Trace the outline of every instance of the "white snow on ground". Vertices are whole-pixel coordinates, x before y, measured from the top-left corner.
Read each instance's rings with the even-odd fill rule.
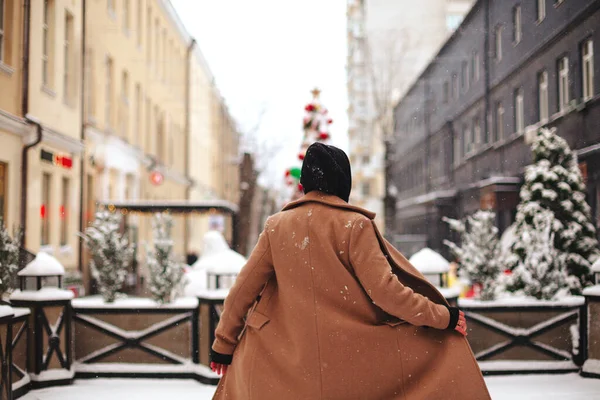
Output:
[[[22,397],[23,400],[75,400],[79,399],[90,400],[122,399],[129,400],[163,400],[167,398],[181,400],[210,400],[215,390],[214,386],[203,385],[192,380],[104,379],[77,380],[75,385],[37,390]],[[600,390],[600,379],[584,379],[575,374],[563,375],[524,375],[489,377],[486,380],[493,400],[593,400],[599,398]],[[451,400],[471,400],[469,399],[447,399]]]

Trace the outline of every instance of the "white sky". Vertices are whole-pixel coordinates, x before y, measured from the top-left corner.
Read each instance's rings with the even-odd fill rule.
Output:
[[[216,79],[217,84],[241,130],[249,130],[255,125],[262,108],[266,108],[259,134],[263,140],[278,141],[284,145],[267,172],[269,184],[282,185],[285,168],[298,165],[297,155],[302,138],[302,120],[305,104],[310,101],[312,88],[317,86],[322,90],[321,99],[334,122],[331,126],[332,143],[347,150],[346,35],[346,0],[305,0],[301,2],[285,0],[170,0],[190,33],[197,41]]]

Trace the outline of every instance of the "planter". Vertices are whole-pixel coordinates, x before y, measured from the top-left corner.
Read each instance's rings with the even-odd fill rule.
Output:
[[[75,369],[77,378],[106,377],[184,378],[192,378],[203,382],[212,383],[213,375],[208,368],[199,367],[199,313],[198,302],[195,298],[180,299],[168,304],[161,305],[150,299],[142,298],[117,299],[114,303],[106,303],[99,297],[78,298],[72,301],[75,339]]]
[[[484,374],[545,373],[577,372],[585,357],[586,313],[583,297],[573,297],[558,301],[544,301],[520,299],[510,299],[493,301],[459,300],[459,306],[465,313],[469,325],[468,340]]]
[[[594,378],[600,378],[600,285],[599,285],[586,289],[584,292],[586,303],[588,319],[587,320],[587,334],[586,341],[587,347],[586,360],[582,368],[581,373],[582,376]]]

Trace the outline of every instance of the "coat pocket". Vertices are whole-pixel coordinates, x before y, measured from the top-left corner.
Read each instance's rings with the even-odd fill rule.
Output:
[[[249,317],[246,322],[246,325],[253,328],[257,330],[259,330],[270,321],[270,318],[259,312],[255,310]]]

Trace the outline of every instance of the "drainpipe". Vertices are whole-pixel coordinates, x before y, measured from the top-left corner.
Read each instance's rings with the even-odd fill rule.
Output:
[[[85,68],[86,64],[86,0],[82,0],[82,18],[81,63],[81,84],[80,115],[81,119],[80,138],[85,145],[85,131],[86,127],[85,114],[85,102],[86,92],[85,94],[86,70]],[[80,197],[79,232],[83,232],[85,228],[85,216],[84,209],[88,208],[84,205],[85,161],[86,153],[84,148],[84,151],[80,158]],[[78,249],[78,270],[83,273],[83,239],[79,236]]]
[[[23,7],[24,8],[23,17],[24,36],[23,41],[23,64],[22,87],[22,97],[21,112],[27,121],[35,125],[37,134],[36,139],[30,144],[24,146],[22,150],[21,187],[20,216],[20,223],[22,231],[22,240],[21,247],[26,248],[27,212],[27,204],[28,164],[28,150],[40,143],[42,139],[42,127],[38,122],[28,117],[28,108],[29,66],[30,32],[31,5],[29,0],[24,0]]]
[[[42,141],[42,127],[40,123],[32,118],[33,117],[26,116],[26,120],[30,123],[36,126],[37,137],[31,144],[24,145],[22,152],[21,188],[20,223],[22,231],[22,242],[21,247],[26,248],[27,208],[28,177],[28,151]]]
[[[192,37],[187,49],[187,60],[185,73],[186,75],[185,102],[185,145],[184,166],[185,176],[189,178],[190,170],[190,161],[189,152],[191,140],[191,90],[192,83],[191,70],[192,59],[193,51],[197,43],[195,39]],[[186,216],[184,226],[184,252],[186,255],[189,251],[189,217]],[[187,183],[185,191],[185,199],[189,201],[191,194],[191,182]]]

